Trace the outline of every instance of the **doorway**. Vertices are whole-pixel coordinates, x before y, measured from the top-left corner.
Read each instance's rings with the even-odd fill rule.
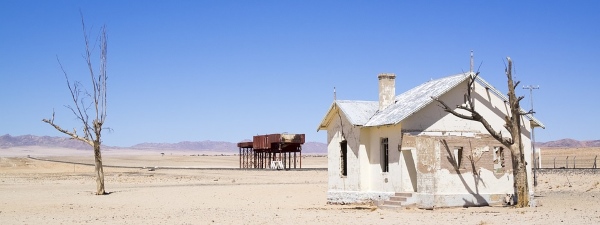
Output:
[[[403,179],[402,182],[410,182],[412,188],[412,192],[417,192],[417,174],[415,162],[413,155],[414,154],[416,149],[412,148],[408,149],[402,149],[401,152],[402,157],[404,162],[402,170],[407,172],[403,173],[404,174],[408,174],[409,179]],[[403,184],[405,191],[408,186]]]

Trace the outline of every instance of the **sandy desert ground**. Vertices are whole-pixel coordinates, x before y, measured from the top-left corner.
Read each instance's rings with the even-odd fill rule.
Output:
[[[32,157],[73,162],[92,163],[92,153],[80,150],[31,148],[0,149],[0,224],[261,224],[490,224],[600,224],[600,176],[591,172],[548,173],[539,175],[539,184],[536,190],[539,207],[519,209],[506,207],[448,208],[429,210],[410,208],[399,211],[382,210],[370,205],[326,205],[327,174],[325,170],[282,171],[264,170],[205,169],[210,168],[238,168],[238,158],[234,156],[196,156],[199,153],[166,151],[164,157],[158,152],[136,151],[105,151],[104,164],[115,166],[150,167],[157,166],[192,167],[198,169],[158,169],[154,171],[137,168],[105,168],[106,188],[110,195],[98,196],[93,194],[95,183],[92,166],[69,163],[48,162],[27,158],[28,154]],[[302,162],[305,168],[326,168],[326,157],[305,157]]]

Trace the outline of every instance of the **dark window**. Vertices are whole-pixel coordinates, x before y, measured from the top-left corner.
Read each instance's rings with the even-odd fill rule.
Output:
[[[342,176],[347,176],[347,141],[345,140],[341,142],[340,141],[341,153],[341,172]]]
[[[493,160],[494,166],[494,168],[495,172],[500,173],[504,172],[505,163],[503,147],[497,147],[494,147],[494,153],[493,157],[494,161]]]
[[[455,164],[457,169],[460,169],[462,165],[463,147],[455,147],[454,150],[454,156]]]
[[[389,151],[388,138],[382,138],[381,141],[381,155],[382,159],[381,160],[381,164],[382,172],[389,172]]]

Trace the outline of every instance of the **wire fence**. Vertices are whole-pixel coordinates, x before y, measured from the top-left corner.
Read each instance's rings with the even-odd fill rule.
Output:
[[[598,161],[598,156],[564,156],[558,157],[559,156],[555,157],[542,159],[541,168],[568,169],[583,168],[597,169]]]

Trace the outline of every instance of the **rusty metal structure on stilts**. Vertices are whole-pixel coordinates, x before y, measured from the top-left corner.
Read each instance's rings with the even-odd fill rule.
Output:
[[[287,170],[291,169],[302,168],[302,146],[305,142],[305,134],[268,134],[254,136],[252,142],[239,142],[237,145],[239,149],[239,164],[240,168],[259,168],[263,169],[272,168],[283,169]]]

